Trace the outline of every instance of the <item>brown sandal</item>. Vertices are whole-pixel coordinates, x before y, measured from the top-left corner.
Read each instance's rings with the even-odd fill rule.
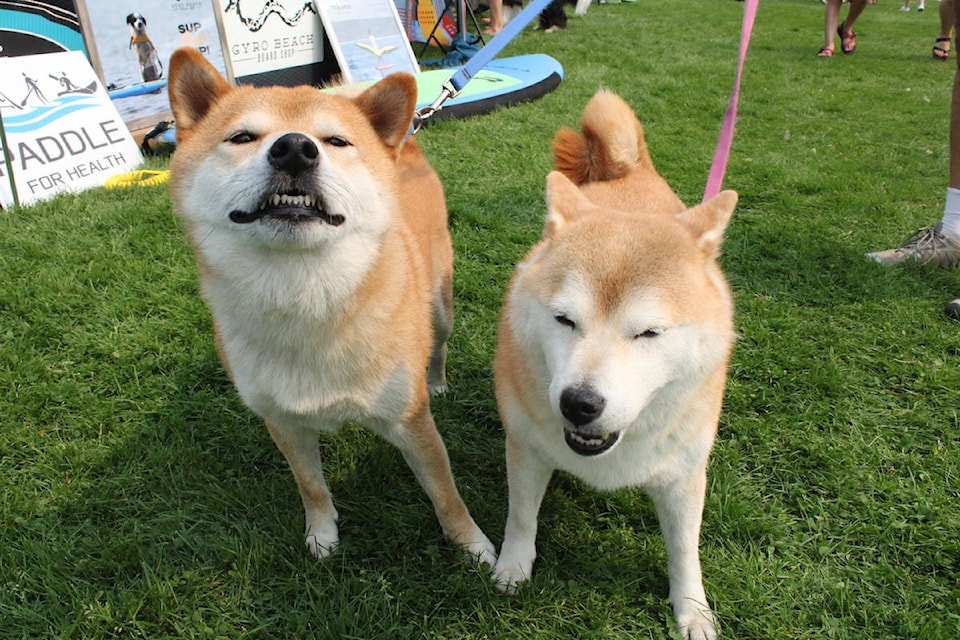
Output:
[[[940,46],[939,43],[945,42],[949,43],[952,39],[949,37],[938,37],[935,44],[932,49],[932,57],[937,60],[948,60],[950,53],[950,49]]]
[[[817,54],[818,57],[824,57],[828,58],[833,56],[834,52],[834,48],[825,46],[820,49]]]

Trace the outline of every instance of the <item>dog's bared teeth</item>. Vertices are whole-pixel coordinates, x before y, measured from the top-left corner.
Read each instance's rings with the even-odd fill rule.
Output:
[[[308,208],[313,209],[318,207],[319,200],[316,196],[308,194],[302,195],[297,195],[274,193],[260,205],[260,210],[269,207],[289,207]]]
[[[602,445],[605,439],[603,438],[586,438],[575,432],[571,432],[571,437],[576,441],[586,446],[596,447]]]
[[[573,429],[565,429],[565,436],[567,444],[577,453],[581,455],[590,456],[597,455],[610,449],[619,440],[620,436],[619,432],[614,432],[606,434],[592,435],[588,435]]]
[[[324,210],[322,199],[316,195],[310,194],[294,194],[277,192],[270,195],[260,202],[254,213],[232,212],[230,218],[233,222],[250,222],[265,217],[272,217],[300,222],[311,219],[321,220],[333,226],[340,226],[345,220],[342,215],[329,214]]]

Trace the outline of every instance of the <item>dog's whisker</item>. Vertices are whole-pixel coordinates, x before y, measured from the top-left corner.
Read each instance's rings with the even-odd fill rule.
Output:
[[[196,244],[198,248],[203,246],[207,239],[210,237],[214,230],[215,229],[211,228],[203,235],[203,237],[196,240]]]

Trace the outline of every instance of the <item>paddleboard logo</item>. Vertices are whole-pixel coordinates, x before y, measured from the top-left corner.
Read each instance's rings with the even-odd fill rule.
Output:
[[[22,98],[12,97],[6,92],[0,92],[0,108],[3,112],[4,127],[8,133],[27,133],[46,126],[60,118],[87,108],[97,107],[98,101],[90,96],[96,93],[98,86],[96,79],[88,83],[84,82],[80,85],[75,84],[64,70],[59,75],[47,74],[48,78],[57,83],[58,87],[50,90],[50,82],[44,79],[31,77],[27,72],[21,71],[23,86]],[[55,96],[52,101],[47,95]],[[45,86],[41,88],[41,81]]]

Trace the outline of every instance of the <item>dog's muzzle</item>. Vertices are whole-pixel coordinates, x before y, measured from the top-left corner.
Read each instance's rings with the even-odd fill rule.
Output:
[[[582,384],[564,389],[560,398],[560,411],[569,422],[565,429],[565,442],[575,453],[585,456],[598,455],[608,450],[619,441],[620,432],[606,433],[599,433],[589,427],[603,412],[607,400],[588,384]]]
[[[255,211],[234,210],[229,213],[230,220],[239,224],[248,224],[263,218],[268,218],[280,221],[298,223],[312,221],[321,221],[334,226],[340,226],[345,220],[343,215],[327,213],[320,197],[297,188],[285,188],[278,190],[263,200]],[[276,140],[271,146],[268,152],[268,162],[276,172],[279,184],[304,182],[303,177],[313,171],[318,162],[319,151],[315,143],[306,135],[299,133],[287,133]]]

